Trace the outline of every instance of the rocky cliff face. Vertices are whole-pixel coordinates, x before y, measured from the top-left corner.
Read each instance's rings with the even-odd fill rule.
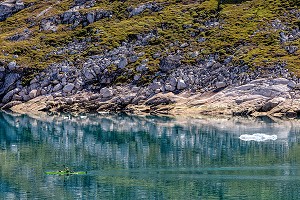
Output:
[[[120,1],[109,2],[91,1],[46,2],[32,1],[5,1],[0,4],[0,20],[1,30],[0,39],[2,43],[0,59],[0,106],[8,108],[38,98],[44,104],[38,109],[49,110],[79,112],[134,110],[140,105],[142,112],[153,112],[169,113],[172,107],[162,108],[157,105],[178,105],[184,97],[186,102],[194,101],[185,105],[200,107],[195,101],[208,94],[232,90],[236,91],[227,107],[243,105],[240,110],[229,109],[231,114],[243,114],[247,106],[237,100],[239,96],[251,95],[263,83],[254,81],[261,78],[273,79],[282,77],[287,81],[286,85],[293,93],[298,93],[298,72],[300,31],[298,22],[300,14],[298,5],[278,0],[263,8],[259,0],[241,2],[237,4],[227,1],[223,3],[213,0],[195,2],[163,1],[152,2]],[[286,99],[293,99],[295,95],[286,96],[284,92],[271,97],[267,95],[270,91],[272,80],[262,94],[270,99],[255,97],[253,102],[263,100],[262,107],[251,112],[268,112],[284,101],[274,106],[272,99],[281,95]],[[253,84],[253,88],[242,95],[238,92],[240,85]],[[263,9],[261,14],[253,12],[259,8]],[[229,102],[228,95],[223,100]],[[222,103],[223,95],[220,101],[212,101]],[[235,19],[234,14],[241,16]]]

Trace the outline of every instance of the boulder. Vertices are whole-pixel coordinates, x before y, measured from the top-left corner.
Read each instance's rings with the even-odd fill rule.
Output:
[[[216,88],[224,88],[226,85],[226,83],[224,82],[217,82],[216,84]]]
[[[18,12],[23,9],[25,8],[24,3],[20,0],[5,0],[0,3],[0,22],[5,20],[9,17],[13,15],[14,13]]]
[[[122,69],[126,67],[128,65],[128,61],[127,58],[123,57],[122,57],[117,64],[118,68]]]
[[[66,12],[61,15],[62,21],[64,23],[69,23],[70,18],[75,15],[74,14],[73,12]]]
[[[129,57],[128,61],[131,63],[133,63],[137,61],[138,59],[139,58],[135,55],[134,55],[130,57]]]
[[[134,76],[134,80],[136,81],[140,79],[141,78],[141,74],[138,74]]]
[[[180,48],[185,48],[189,46],[189,44],[188,43],[184,43],[180,45]]]
[[[136,67],[136,71],[140,72],[145,71],[148,69],[146,64],[142,64]]]
[[[170,55],[162,59],[160,63],[160,67],[161,71],[166,72],[168,72],[173,69],[177,68],[181,65],[181,61],[182,57],[178,55]]]
[[[187,86],[184,80],[180,79],[177,81],[177,89],[181,90],[186,88]]]
[[[195,52],[191,52],[190,55],[191,58],[195,58],[199,55],[199,51],[193,51]]]
[[[132,16],[138,15],[143,12],[147,9],[148,9],[153,12],[157,12],[163,9],[163,7],[155,2],[149,2],[144,4],[137,6],[139,7],[133,8],[132,7],[127,9],[129,13],[129,17],[134,17]]]
[[[103,98],[108,98],[113,96],[113,90],[105,87],[106,88],[102,88],[100,91],[100,95],[101,94]]]
[[[94,23],[95,19],[95,15],[92,11],[91,13],[87,13],[87,16],[86,17],[89,24]]]
[[[135,86],[133,87],[132,87],[131,91],[134,93],[138,92],[140,89],[140,87]]]
[[[206,40],[206,38],[202,37],[201,37],[196,41],[200,43],[207,41]]]
[[[28,39],[31,35],[31,31],[29,29],[25,29],[23,32],[15,34],[11,36],[7,37],[7,40],[14,41],[22,41]],[[13,58],[18,58],[18,55],[13,55]]]
[[[38,92],[36,89],[34,89],[29,92],[29,97],[32,99],[36,97]]]
[[[47,90],[43,89],[41,91],[41,95],[46,95],[47,94]]]
[[[46,87],[50,84],[50,80],[45,77],[45,78],[41,84],[41,87]]]
[[[72,98],[66,98],[65,100],[68,105],[70,105],[74,103],[74,99]]]
[[[43,19],[40,23],[40,30],[45,31],[49,31],[56,32],[58,27],[57,27],[56,23],[51,21],[52,20]]]
[[[83,71],[83,74],[87,81],[91,81],[96,79],[96,75],[91,69],[87,69]]]
[[[162,86],[163,85],[159,82],[155,82],[149,85],[149,89],[154,90],[154,91],[158,89],[160,90]]]
[[[68,83],[70,84],[65,85],[63,89],[63,92],[68,93],[69,93],[74,89],[75,85],[72,83]]]
[[[29,101],[30,99],[29,95],[24,95],[23,98],[24,101]]]
[[[58,83],[57,86],[56,84],[52,90],[52,92],[56,92],[62,89],[62,85]]]
[[[176,87],[177,85],[177,79],[173,77],[170,77],[169,82],[170,85]]]
[[[39,83],[35,83],[31,85],[30,85],[29,89],[33,90],[39,88],[40,88],[40,84]]]
[[[16,94],[14,94],[11,100],[14,101],[22,101],[23,99],[20,95]]]
[[[272,80],[273,84],[278,85],[285,85],[292,84],[290,80],[283,78],[277,78]]]
[[[67,73],[65,72],[69,72],[70,68],[69,70],[69,66],[65,66],[67,65],[61,67],[61,71]]]
[[[286,46],[285,48],[288,53],[290,54],[294,54],[298,49],[298,47],[296,46]]]
[[[287,85],[289,87],[293,89],[296,87],[296,83],[293,81],[289,81]]]
[[[165,86],[165,90],[170,91],[174,91],[176,88],[170,84],[166,84]]]
[[[19,67],[16,63],[16,61],[13,61],[8,64],[8,69],[11,71],[18,69]]]
[[[7,103],[12,99],[13,95],[19,92],[21,90],[19,88],[15,88],[15,89],[8,92],[2,99],[2,103],[6,104]]]
[[[92,68],[96,75],[99,75],[102,71],[101,67],[100,67],[97,65],[93,65],[93,67]]]

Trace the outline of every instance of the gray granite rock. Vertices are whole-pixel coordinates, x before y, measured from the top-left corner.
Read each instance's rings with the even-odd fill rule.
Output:
[[[118,68],[122,69],[126,67],[128,65],[128,61],[126,57],[121,57],[121,58],[118,63],[118,65],[117,63]]]
[[[16,62],[17,61],[13,61],[8,64],[8,69],[11,71],[18,69],[19,67]]]
[[[89,24],[94,23],[95,19],[95,14],[92,12],[88,13],[87,13],[86,17]]]
[[[63,86],[59,83],[57,84],[53,87],[52,92],[57,92],[62,89]]]
[[[35,89],[31,90],[29,93],[29,97],[32,99],[36,97],[37,97],[38,91]]]
[[[159,82],[153,82],[153,83],[149,85],[149,89],[154,90],[154,91],[158,89],[161,90],[162,86],[163,85]]]
[[[174,86],[170,84],[166,84],[165,87],[165,88],[167,91],[171,91],[171,92],[175,90],[176,89],[175,86]]]
[[[0,22],[5,20],[9,17],[13,15],[14,13],[18,12],[23,9],[25,8],[24,3],[20,0],[5,0],[1,2],[0,3]]]
[[[166,72],[168,72],[173,69],[177,68],[181,65],[181,61],[182,57],[178,55],[170,55],[162,59],[160,63],[160,67],[161,71]]]
[[[18,88],[16,88],[12,90],[7,93],[2,99],[2,103],[6,104],[7,103],[12,99],[13,95],[19,92],[21,90]]]
[[[0,96],[7,92],[7,91],[15,88],[16,86],[17,81],[21,78],[20,74],[16,73],[10,73],[5,76],[4,82],[1,86],[0,84]]]
[[[72,92],[73,88],[74,90],[75,85],[72,83],[68,83],[70,84],[65,85],[63,89],[63,92],[68,93]]]
[[[217,82],[216,84],[216,88],[222,88],[226,86],[226,83],[224,82]]]
[[[187,86],[184,80],[180,79],[177,81],[177,89],[181,90],[186,88]]]
[[[113,96],[113,90],[105,87],[106,88],[102,88],[100,91],[100,95],[101,94],[103,98],[108,98]]]

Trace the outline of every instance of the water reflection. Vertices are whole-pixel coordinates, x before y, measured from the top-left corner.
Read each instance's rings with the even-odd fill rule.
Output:
[[[268,119],[225,118],[221,119],[207,118],[176,118],[147,116],[142,117],[123,115],[105,115],[73,116],[42,115],[35,118],[23,115],[0,113],[0,161],[1,165],[0,184],[1,197],[8,199],[31,198],[82,199],[187,199],[215,198],[220,199],[247,198],[252,199],[278,197],[293,198],[298,197],[300,178],[299,172],[300,156],[299,136],[300,124],[296,121],[279,121]],[[64,164],[75,170],[89,171],[87,176],[45,176],[44,171],[60,169]],[[260,133],[277,136],[278,140],[261,142],[251,141],[243,141],[239,139],[240,135]]]

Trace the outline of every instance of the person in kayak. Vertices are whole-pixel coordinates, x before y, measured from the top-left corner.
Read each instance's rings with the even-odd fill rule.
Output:
[[[74,171],[70,170],[67,166],[66,168],[64,164],[64,170],[60,170],[59,172],[70,173],[74,173]]]

